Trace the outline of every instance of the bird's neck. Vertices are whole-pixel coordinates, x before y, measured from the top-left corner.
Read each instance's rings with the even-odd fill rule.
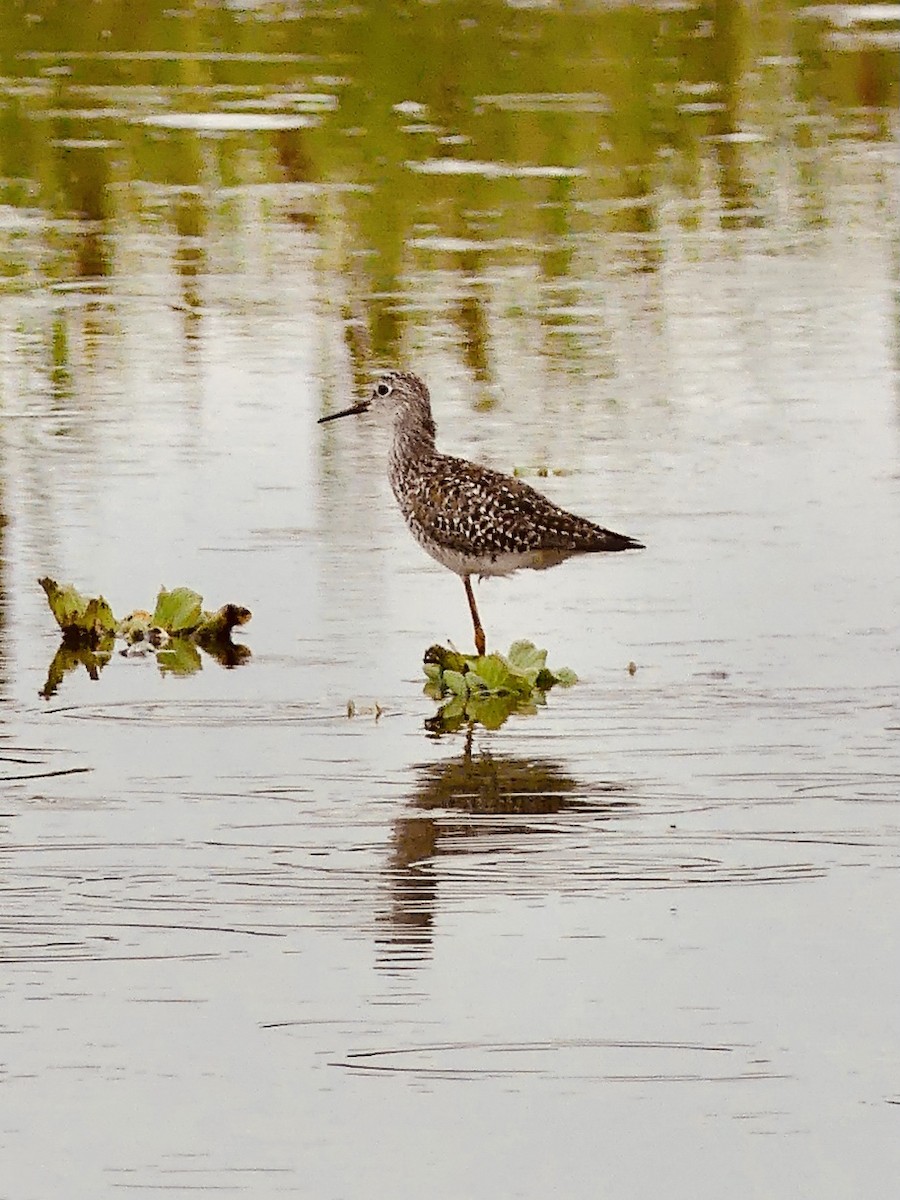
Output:
[[[399,467],[407,463],[435,454],[435,426],[430,411],[426,409],[410,409],[399,416],[394,428],[392,445],[390,454],[392,466]]]

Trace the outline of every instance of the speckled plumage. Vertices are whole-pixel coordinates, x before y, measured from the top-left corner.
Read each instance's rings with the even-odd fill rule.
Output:
[[[369,400],[322,420],[370,410],[388,418],[393,432],[388,474],[394,495],[413,536],[434,559],[463,578],[476,631],[476,643],[483,654],[484,638],[471,590],[470,576],[507,575],[520,568],[545,569],[577,554],[610,552],[643,548],[641,542],[601,527],[558,506],[523,481],[466,460],[438,453],[435,444],[435,428],[427,387],[415,374],[393,371],[378,381]]]

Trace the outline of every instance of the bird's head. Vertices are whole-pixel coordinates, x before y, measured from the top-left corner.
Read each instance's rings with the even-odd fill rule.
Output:
[[[321,424],[347,416],[370,412],[384,424],[396,429],[402,426],[419,429],[434,438],[434,425],[431,413],[429,392],[423,381],[415,374],[398,371],[390,371],[380,377],[374,385],[369,398],[351,407],[321,418],[317,423]]]

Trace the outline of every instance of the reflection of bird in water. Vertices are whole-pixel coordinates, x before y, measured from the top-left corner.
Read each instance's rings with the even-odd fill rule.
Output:
[[[388,471],[393,492],[413,536],[436,561],[462,577],[473,621],[477,653],[485,654],[486,641],[471,585],[471,576],[505,576],[521,568],[546,569],[574,555],[643,549],[641,542],[601,527],[557,506],[525,482],[471,462],[439,453],[435,446],[435,428],[428,389],[416,375],[393,371],[383,377],[375,386],[370,398],[346,410],[321,418],[319,424],[369,410],[386,418],[394,431]]]
[[[418,785],[411,798],[416,807],[426,811],[445,810],[472,815],[471,821],[428,815],[401,818],[395,822],[390,867],[392,902],[386,920],[392,929],[390,935],[381,939],[382,963],[397,967],[414,963],[429,955],[438,884],[434,860],[441,856],[466,854],[475,846],[484,851],[486,838],[515,836],[526,837],[542,828],[540,824],[514,819],[568,813],[608,819],[630,807],[624,784],[611,782],[586,786],[567,774],[563,766],[553,760],[472,754],[470,734],[464,755],[452,759],[420,765]]]

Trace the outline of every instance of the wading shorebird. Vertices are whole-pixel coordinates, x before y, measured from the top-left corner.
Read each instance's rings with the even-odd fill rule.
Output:
[[[369,399],[319,420],[319,424],[368,411],[389,423],[393,436],[389,459],[389,477],[393,493],[411,533],[430,557],[462,578],[474,626],[475,644],[478,655],[486,653],[486,640],[473,593],[471,576],[506,576],[521,568],[546,569],[576,555],[643,549],[639,540],[610,531],[559,507],[523,481],[469,461],[437,452],[435,444],[436,431],[427,387],[416,374],[394,371],[385,374],[375,385]]]

